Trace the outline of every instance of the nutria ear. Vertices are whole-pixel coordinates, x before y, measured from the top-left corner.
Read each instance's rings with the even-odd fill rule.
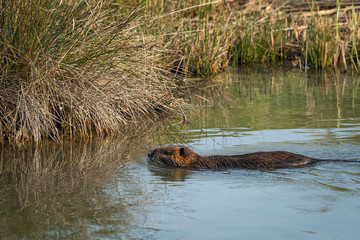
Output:
[[[185,148],[180,148],[180,156],[184,157],[186,155]]]

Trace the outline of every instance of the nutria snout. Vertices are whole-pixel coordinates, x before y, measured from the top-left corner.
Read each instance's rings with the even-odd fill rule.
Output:
[[[199,155],[192,150],[184,146],[177,145],[173,146],[168,146],[154,149],[148,153],[148,157],[149,161],[159,164],[175,167],[181,167],[204,168],[212,169],[235,168],[251,169],[272,168],[286,168],[301,167],[315,163],[317,159],[289,152],[284,151],[262,152],[258,152],[240,155],[219,155],[203,156]]]

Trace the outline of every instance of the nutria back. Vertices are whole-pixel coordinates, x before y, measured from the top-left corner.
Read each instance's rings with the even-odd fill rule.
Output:
[[[317,159],[312,158],[289,152],[284,151],[262,152],[258,152],[240,155],[217,155],[203,156],[199,155],[187,147],[176,145],[174,146],[170,146],[154,149],[148,153],[148,157],[149,161],[159,164],[175,167],[201,168],[214,169],[234,168],[251,169],[282,168],[288,168],[301,167],[315,163]]]

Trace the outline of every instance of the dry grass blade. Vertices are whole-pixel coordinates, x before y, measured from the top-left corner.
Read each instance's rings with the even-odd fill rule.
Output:
[[[174,85],[173,77],[164,70],[160,55],[153,49],[154,43],[146,44],[139,33],[141,24],[145,23],[141,16],[143,7],[130,8],[113,5],[111,0],[93,1],[72,1],[68,2],[44,0],[38,1],[27,1],[15,0],[1,4],[0,33],[0,65],[1,75],[0,79],[1,117],[0,121],[1,139],[19,142],[30,139],[38,142],[45,137],[60,139],[61,134],[78,132],[82,135],[91,135],[94,131],[101,135],[117,132],[125,124],[140,120],[144,117],[155,116],[158,110],[172,111],[176,106],[176,98],[171,95],[171,90]]]

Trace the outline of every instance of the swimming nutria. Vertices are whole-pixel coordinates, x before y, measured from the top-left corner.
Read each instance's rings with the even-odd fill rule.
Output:
[[[176,167],[202,168],[213,169],[235,168],[250,169],[282,168],[302,167],[313,164],[320,161],[342,161],[340,160],[322,160],[284,151],[262,152],[258,152],[240,155],[221,155],[201,156],[196,153],[187,147],[177,145],[175,146],[168,146],[154,149],[148,153],[148,159],[154,163]],[[348,161],[351,162],[359,162],[357,161]]]

